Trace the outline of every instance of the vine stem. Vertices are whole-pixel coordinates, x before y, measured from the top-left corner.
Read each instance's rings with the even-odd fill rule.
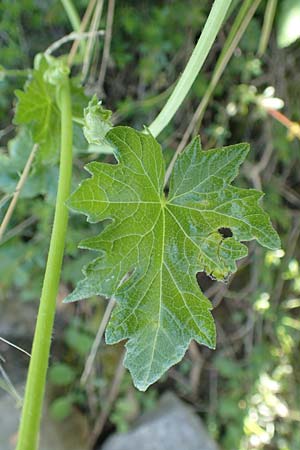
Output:
[[[86,39],[91,37],[100,36],[105,34],[105,30],[97,30],[99,31],[85,32],[73,32],[61,38],[54,42],[46,49],[44,53],[47,55],[50,55],[59,48],[66,43],[72,41],[80,42],[81,40]]]
[[[232,0],[215,0],[203,30],[191,56],[174,90],[164,107],[153,122],[149,125],[149,130],[154,137],[157,137],[168,124],[171,120],[183,102],[196,78],[203,65],[210,50],[221,27],[227,12],[231,4]]]
[[[52,332],[53,328],[60,275],[63,257],[68,218],[68,211],[65,203],[70,194],[72,167],[72,115],[69,82],[67,77],[58,89],[59,102],[61,111],[61,146],[60,169],[53,227],[40,302],[33,343],[23,406],[17,446],[15,450],[37,450],[39,431],[45,387]]]

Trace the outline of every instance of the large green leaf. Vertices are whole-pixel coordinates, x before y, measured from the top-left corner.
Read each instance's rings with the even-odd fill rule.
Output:
[[[85,268],[85,278],[65,301],[73,301],[99,294],[109,297],[114,296],[118,303],[113,313],[106,332],[106,341],[110,344],[127,339],[125,364],[131,372],[136,386],[143,391],[158,379],[167,369],[181,359],[192,339],[213,348],[215,344],[215,329],[209,300],[201,293],[196,280],[196,273],[202,271],[219,280],[227,278],[230,273],[236,270],[236,260],[247,255],[247,247],[239,242],[254,239],[270,249],[278,248],[280,241],[267,216],[257,203],[263,194],[257,191],[237,188],[230,184],[237,174],[238,168],[247,155],[248,146],[243,144],[207,151],[201,151],[199,139],[195,138],[177,161],[171,178],[168,199],[164,195],[163,188],[165,171],[161,148],[153,137],[125,127],[115,127],[106,136],[114,145],[118,164],[90,163],[86,168],[93,176],[84,181],[70,199],[70,207],[87,215],[90,222],[111,221],[98,236],[82,241],[82,247],[101,252],[101,256],[96,259]],[[221,227],[230,228],[233,237],[223,238]]]

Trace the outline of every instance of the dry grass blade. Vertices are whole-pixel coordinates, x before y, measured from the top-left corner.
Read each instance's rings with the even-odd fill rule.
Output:
[[[15,344],[14,344],[11,342],[0,336],[0,341],[1,341],[10,346],[16,349],[30,357],[31,357],[30,353],[29,353],[25,350]]]
[[[22,403],[22,399],[16,390],[8,375],[7,374],[1,364],[0,365],[0,373],[4,381],[4,383],[0,383],[0,387],[1,387],[4,389],[14,397],[18,405],[21,405]],[[1,382],[1,378],[0,380]]]
[[[0,243],[2,239],[10,220],[17,203],[19,196],[29,174],[31,166],[33,162],[36,152],[38,148],[38,144],[34,144],[33,148],[30,154],[23,171],[15,190],[14,194],[6,213],[1,224],[0,229]]]
[[[83,384],[85,384],[91,372],[96,355],[100,345],[104,333],[108,322],[110,318],[111,314],[116,302],[114,298],[111,298],[108,303],[104,314],[94,341],[89,355],[86,362],[80,381]]]
[[[51,54],[63,45],[68,42],[75,40],[79,42],[80,40],[92,37],[94,36],[95,37],[100,35],[104,35],[104,31],[102,30],[98,30],[100,31],[90,32],[73,32],[61,38],[50,45],[44,53],[49,55]]]
[[[80,24],[79,31],[81,33],[85,31],[92,14],[93,11],[97,0],[90,0],[90,1],[87,7],[86,11]],[[68,65],[71,66],[78,49],[80,41],[78,40],[79,39],[75,40],[71,48],[68,58]]]
[[[86,79],[89,69],[91,63],[92,55],[93,50],[95,42],[95,37],[90,37],[89,41],[88,42],[86,51],[83,64],[82,73],[82,79]],[[99,0],[97,3],[92,20],[91,24],[90,29],[91,32],[95,32],[97,29],[99,25],[101,19],[103,8],[104,1],[103,0]]]
[[[114,16],[115,4],[115,0],[109,0],[107,18],[106,29],[103,54],[98,81],[98,88],[100,93],[102,91],[106,73],[108,65],[110,50],[112,35],[113,22]]]
[[[97,421],[96,422],[92,431],[89,443],[89,448],[93,448],[97,441],[102,431],[110,412],[113,405],[118,395],[120,386],[125,370],[123,363],[125,353],[125,349],[121,356],[116,370],[115,375],[110,388],[107,398],[106,403],[101,412]]]

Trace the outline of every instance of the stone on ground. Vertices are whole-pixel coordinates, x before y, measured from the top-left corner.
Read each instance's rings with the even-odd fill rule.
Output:
[[[163,396],[157,409],[151,415],[147,415],[132,431],[122,434],[116,434],[109,438],[100,449],[102,450],[131,450],[135,449],[142,450],[218,450],[217,446],[208,434],[200,418],[187,406],[173,394],[168,393]]]

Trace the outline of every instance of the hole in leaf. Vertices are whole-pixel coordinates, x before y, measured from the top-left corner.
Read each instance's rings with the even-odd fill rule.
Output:
[[[233,236],[233,234],[230,228],[222,227],[218,229],[218,231],[222,236],[225,239]]]

